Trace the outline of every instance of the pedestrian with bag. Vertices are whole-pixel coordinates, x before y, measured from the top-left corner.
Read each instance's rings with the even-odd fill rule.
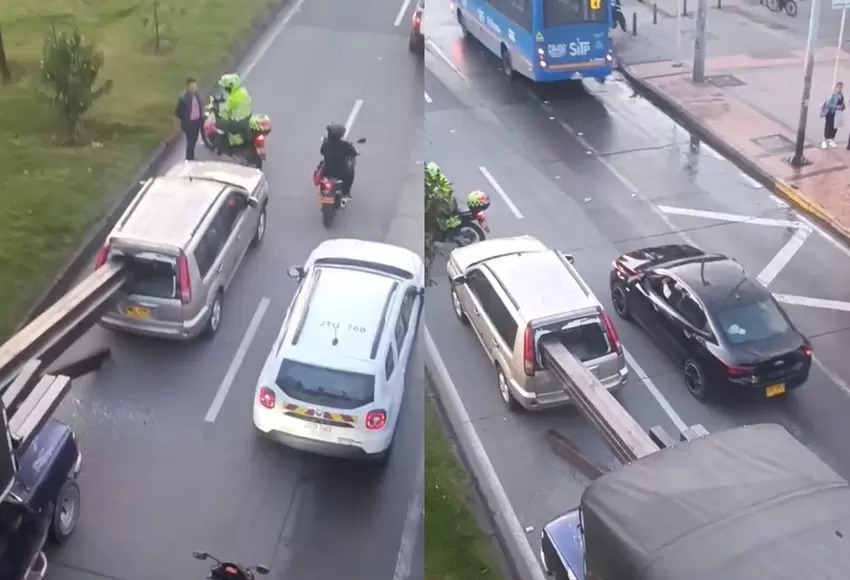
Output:
[[[845,101],[843,93],[843,82],[838,82],[835,86],[834,90],[824,102],[821,108],[820,116],[824,119],[824,139],[821,145],[821,149],[836,148],[835,138],[839,127],[843,124],[843,113],[845,109]],[[850,148],[850,141],[847,147]]]
[[[200,94],[198,93],[196,79],[190,76],[186,81],[186,89],[178,100],[175,109],[175,116],[179,119],[181,127],[186,139],[186,149],[185,156],[186,160],[191,161],[195,159],[195,147],[199,136],[203,121],[203,108]]]

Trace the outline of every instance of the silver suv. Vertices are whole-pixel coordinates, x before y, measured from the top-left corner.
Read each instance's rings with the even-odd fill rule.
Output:
[[[183,340],[216,333],[222,320],[223,296],[249,247],[259,245],[265,235],[268,197],[268,186],[262,171],[229,163],[205,162],[179,162],[163,176],[147,180],[108,237],[97,257],[96,268],[111,260],[125,264],[131,274],[129,284],[100,322],[108,328],[151,336]]]
[[[447,268],[451,286],[451,296],[456,315],[463,322],[471,325],[496,369],[501,397],[511,411],[522,407],[533,410],[569,403],[569,399],[554,376],[542,368],[537,346],[542,337],[555,335],[611,392],[627,383],[628,373],[622,347],[610,318],[572,265],[573,257],[550,249],[531,236],[492,239],[456,249],[451,253]]]

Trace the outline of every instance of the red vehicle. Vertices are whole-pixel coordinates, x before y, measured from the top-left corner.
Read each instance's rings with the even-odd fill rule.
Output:
[[[349,199],[343,196],[343,183],[341,180],[325,176],[323,172],[323,162],[320,162],[313,174],[312,181],[319,191],[319,198],[323,224],[326,228],[330,227],[337,211],[345,207]],[[353,173],[356,162],[356,158],[352,156],[349,160],[349,169]],[[356,141],[358,145],[366,142],[366,138],[361,138]]]
[[[240,164],[261,169],[266,158],[265,139],[272,131],[271,120],[267,115],[253,115],[249,121],[252,139],[240,147],[231,147],[224,132],[218,128],[217,123],[218,108],[224,100],[219,96],[211,95],[209,104],[205,108],[205,115],[201,136],[206,147],[211,151],[230,158]]]

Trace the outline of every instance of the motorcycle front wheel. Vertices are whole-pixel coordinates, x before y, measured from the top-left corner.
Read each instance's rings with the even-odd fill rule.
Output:
[[[215,151],[215,145],[211,136],[205,129],[203,125],[200,132],[202,141],[206,148],[210,151]]]
[[[486,239],[486,235],[482,228],[476,223],[471,223],[462,226],[455,237],[455,241],[459,247],[466,246],[476,242],[482,241]]]
[[[322,223],[325,228],[330,228],[334,218],[336,210],[333,204],[322,205],[321,211],[322,215]]]

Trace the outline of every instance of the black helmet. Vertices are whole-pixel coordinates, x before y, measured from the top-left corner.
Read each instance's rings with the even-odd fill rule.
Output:
[[[346,128],[342,125],[336,123],[332,123],[327,126],[327,135],[329,139],[338,140],[342,139],[346,133]]]

